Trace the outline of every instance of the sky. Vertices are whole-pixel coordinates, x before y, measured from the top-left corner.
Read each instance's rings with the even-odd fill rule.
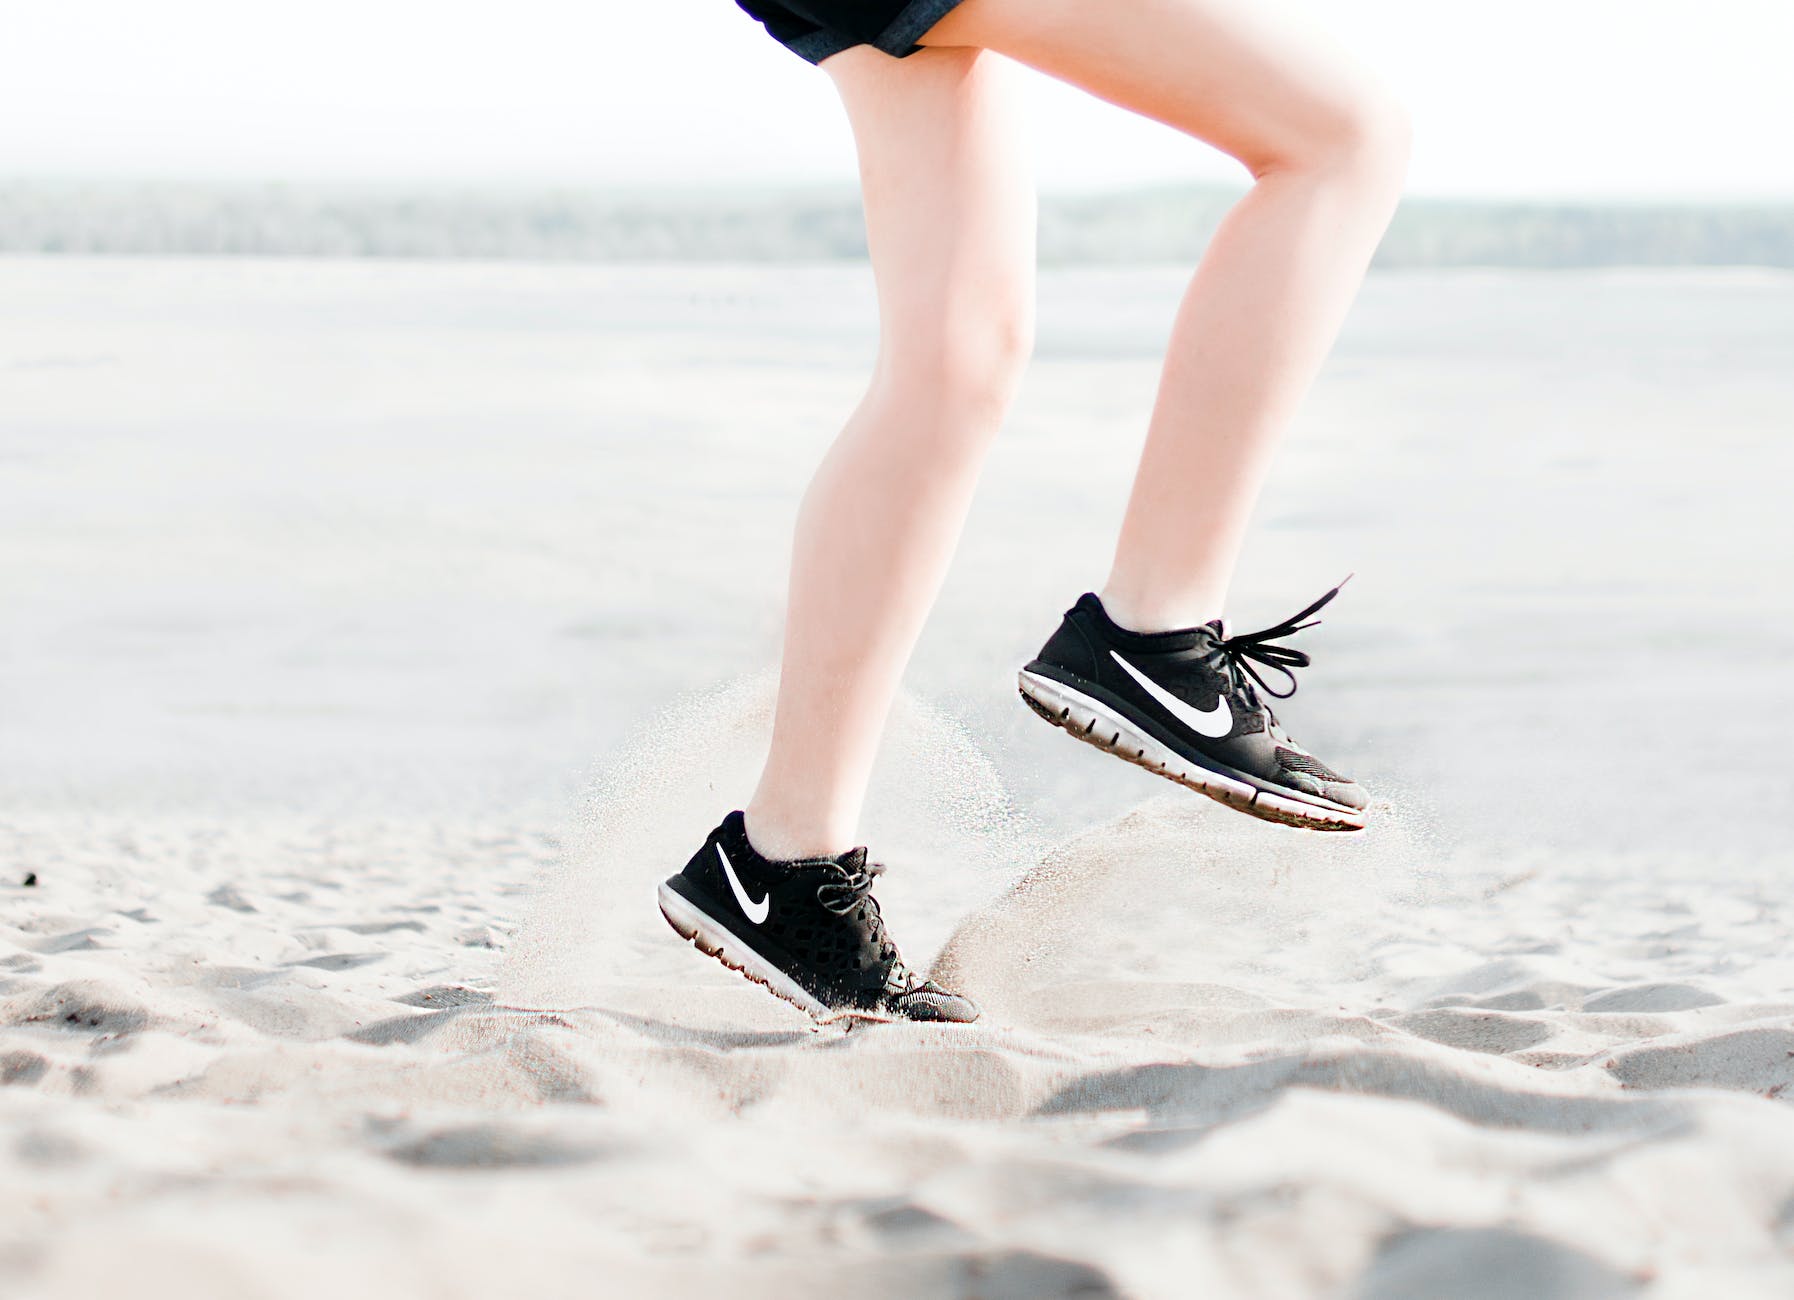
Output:
[[[853,183],[853,144],[829,77],[777,46],[730,0],[481,0],[313,0],[274,7],[228,0],[84,0],[79,5],[0,0],[0,177],[158,178],[543,186],[688,187]],[[1416,120],[1411,193],[1469,197],[1794,200],[1793,2],[1782,0],[1514,0],[1492,8],[1426,0],[1280,0],[1328,30],[1396,88]],[[1028,145],[1044,190],[1090,190],[1163,182],[1241,179],[1237,164],[1174,132],[1030,72]],[[1122,13],[1131,0],[1092,0]]]

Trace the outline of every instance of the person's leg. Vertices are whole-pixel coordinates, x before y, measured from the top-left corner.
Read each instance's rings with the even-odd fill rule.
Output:
[[[1246,164],[1256,182],[1229,214],[1210,243],[1178,313],[1145,448],[1102,601],[1116,622],[1141,632],[1189,627],[1221,615],[1236,557],[1278,434],[1288,424],[1330,347],[1397,201],[1407,157],[1406,118],[1385,93],[1325,41],[1254,0],[964,0],[922,39],[929,46],[990,48],[1214,145]]]
[[[770,754],[745,816],[750,841],[759,852],[775,860],[837,853],[855,843],[855,828],[879,737],[903,669],[953,553],[986,450],[1007,409],[1032,343],[1035,203],[1002,59],[981,50],[924,50],[901,60],[859,45],[825,60],[849,113],[859,153],[869,248],[877,286],[881,334],[877,365],[867,393],[824,460],[806,494],[796,527],[780,684]]]

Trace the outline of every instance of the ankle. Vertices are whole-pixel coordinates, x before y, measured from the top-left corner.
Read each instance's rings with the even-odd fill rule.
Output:
[[[837,856],[851,847],[851,832],[838,832],[814,820],[781,815],[779,810],[751,801],[744,811],[744,827],[750,847],[765,860],[772,863]]]
[[[1119,588],[1112,583],[1097,592],[1105,612],[1111,621],[1124,630],[1145,634],[1175,631],[1193,628],[1222,616],[1222,600],[1198,595],[1146,595]]]

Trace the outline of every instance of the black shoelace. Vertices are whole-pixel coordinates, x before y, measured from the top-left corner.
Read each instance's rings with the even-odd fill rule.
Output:
[[[862,901],[870,903],[875,918],[879,917],[877,901],[870,894],[874,878],[883,872],[883,864],[869,863],[850,869],[838,863],[829,863],[838,874],[838,878],[827,879],[817,887],[817,899],[822,906],[841,915],[851,911]]]
[[[1272,698],[1287,699],[1295,693],[1298,685],[1293,669],[1310,667],[1311,659],[1308,653],[1275,643],[1306,628],[1319,624],[1322,620],[1309,618],[1333,600],[1352,575],[1348,574],[1339,584],[1299,612],[1275,625],[1256,632],[1240,634],[1217,640],[1216,645],[1225,654],[1230,675],[1237,689],[1249,691],[1245,676]],[[1283,675],[1289,684],[1286,691],[1273,690],[1252,664],[1253,660]]]
[[[870,863],[851,869],[836,863],[839,878],[826,880],[817,889],[816,895],[819,905],[842,916],[852,911],[863,902],[870,907],[870,919],[882,959],[890,963],[885,972],[885,987],[888,992],[907,993],[922,982],[907,967],[895,946],[886,936],[878,901],[870,894],[874,880],[885,869],[881,863]]]

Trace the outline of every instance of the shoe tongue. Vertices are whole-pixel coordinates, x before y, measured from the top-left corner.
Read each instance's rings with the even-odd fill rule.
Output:
[[[1218,639],[1226,639],[1230,634],[1229,625],[1226,618],[1216,618],[1202,625],[1212,630]]]

